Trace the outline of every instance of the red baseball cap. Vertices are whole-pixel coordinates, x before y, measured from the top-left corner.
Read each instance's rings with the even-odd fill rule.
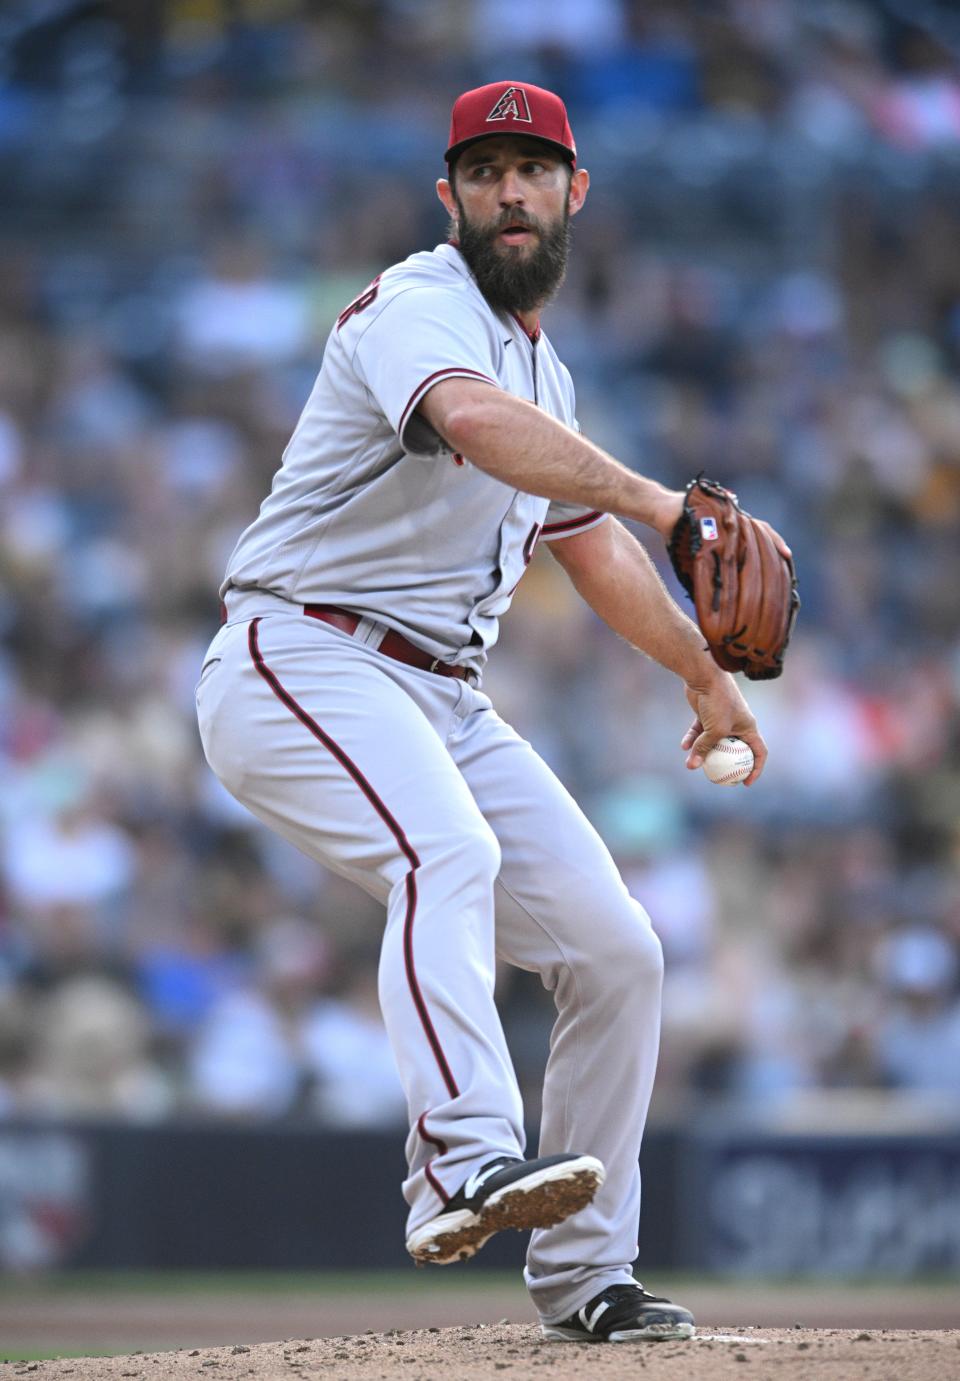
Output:
[[[542,141],[557,150],[575,167],[576,163],[576,146],[563,101],[552,92],[528,83],[495,82],[469,91],[459,96],[453,107],[446,161],[450,165],[466,147],[482,139],[502,135],[521,135]]]

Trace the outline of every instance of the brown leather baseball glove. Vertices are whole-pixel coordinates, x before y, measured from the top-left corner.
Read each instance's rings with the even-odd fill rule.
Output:
[[[741,509],[734,493],[700,475],[687,485],[684,508],[667,546],[676,575],[695,606],[697,620],[717,664],[729,672],[743,671],[749,680],[764,680],[778,677],[800,603],[793,561],[780,553],[769,528]]]

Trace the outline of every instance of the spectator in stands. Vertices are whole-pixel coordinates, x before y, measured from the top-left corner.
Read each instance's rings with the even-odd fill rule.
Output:
[[[40,18],[44,42],[0,35],[0,166],[5,194],[0,282],[0,1119],[31,1110],[147,1118],[199,1112],[228,1119],[307,1118],[355,1127],[391,1119],[400,1105],[372,990],[349,954],[373,935],[365,898],[281,852],[212,782],[195,741],[191,671],[217,617],[209,596],[298,416],[334,316],[385,264],[422,245],[432,226],[408,188],[433,154],[430,130],[492,44],[568,92],[594,175],[597,211],[575,229],[585,242],[549,328],[580,379],[578,414],[586,432],[672,486],[704,466],[791,536],[805,600],[785,677],[756,691],[771,757],[761,794],[717,791],[673,763],[682,729],[649,667],[606,638],[538,556],[520,588],[485,686],[603,824],[662,924],[670,963],[659,1098],[677,1103],[691,1087],[758,1100],[859,1083],[960,1098],[956,860],[960,765],[960,213],[958,63],[932,7],[752,0],[716,7],[675,0],[407,6],[246,8],[229,35],[190,20],[190,6],[155,34],[136,5],[91,28],[84,5]],[[550,999],[520,975],[502,995],[522,1077],[536,1085]],[[387,41],[404,61],[383,68]]]

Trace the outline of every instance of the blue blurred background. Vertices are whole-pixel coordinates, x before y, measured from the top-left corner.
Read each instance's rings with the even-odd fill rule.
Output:
[[[406,1114],[375,1001],[380,910],[264,831],[221,790],[201,759],[192,694],[228,551],[257,508],[312,383],[335,314],[385,265],[444,238],[436,197],[451,102],[461,89],[503,77],[549,85],[565,96],[593,191],[576,225],[571,274],[544,325],[574,376],[583,431],[629,464],[678,488],[702,468],[783,531],[796,553],[804,604],[783,680],[749,689],[771,755],[763,781],[748,792],[719,790],[684,769],[678,742],[689,720],[679,683],[614,640],[542,552],[524,580],[486,678],[495,702],[548,759],[597,823],[663,939],[667,960],[665,1026],[653,1126],[691,1126],[705,1111],[790,1131],[957,1131],[960,1097],[960,11],[932,0],[523,0],[140,0],[6,0],[0,17],[0,1125],[230,1123],[402,1134]],[[533,977],[505,970],[499,1000],[533,1124],[552,1005]],[[55,1247],[0,1232],[0,1267],[58,1260]]]

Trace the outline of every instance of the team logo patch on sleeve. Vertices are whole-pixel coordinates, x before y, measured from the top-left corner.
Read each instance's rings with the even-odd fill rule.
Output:
[[[711,517],[702,517],[700,520],[700,526],[701,538],[706,541],[718,540],[718,531],[715,518]]]
[[[488,122],[510,119],[527,123],[533,123],[526,95],[522,87],[510,86],[503,92],[486,118]]]

